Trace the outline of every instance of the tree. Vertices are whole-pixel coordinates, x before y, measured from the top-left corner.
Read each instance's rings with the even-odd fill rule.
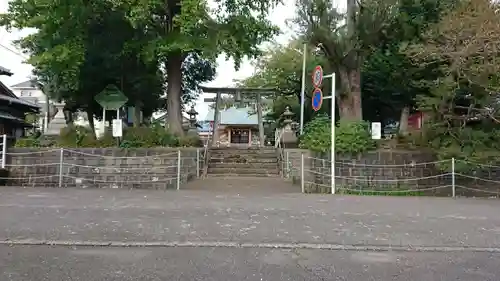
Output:
[[[112,0],[116,7],[124,6],[129,12],[129,19],[138,30],[145,30],[148,40],[144,50],[145,56],[151,59],[157,57],[165,68],[167,79],[167,107],[169,128],[176,134],[183,134],[180,113],[181,107],[180,103],[183,77],[182,66],[188,56],[193,53],[197,53],[203,58],[213,61],[218,54],[223,53],[234,58],[237,67],[244,56],[254,57],[259,54],[258,45],[272,36],[278,31],[266,18],[268,10],[280,1],[259,0],[255,1],[243,0],[231,0],[217,1],[217,7],[212,15],[206,2],[197,0],[172,0],[166,1],[150,0],[146,1],[132,0]]]
[[[248,87],[255,87],[272,88],[276,90],[274,94],[266,96],[268,100],[274,100],[267,117],[269,120],[278,121],[286,106],[290,106],[294,116],[295,121],[299,122],[300,114],[301,89],[303,50],[303,41],[300,38],[291,40],[287,45],[276,44],[271,45],[257,61],[256,66],[256,72],[249,78],[240,81],[240,85]],[[315,66],[319,65],[323,65],[323,58],[313,46],[307,46],[306,73],[306,79],[309,81]],[[305,122],[307,122],[312,118],[313,114],[311,103],[311,94],[313,90],[312,83],[306,82],[305,95]],[[329,112],[328,108],[328,104],[325,100],[325,105],[319,112]],[[325,93],[330,91],[329,85],[325,85],[324,88]]]
[[[34,28],[38,30],[33,34],[21,39],[18,43],[22,49],[30,55],[28,62],[33,65],[36,79],[44,85],[44,90],[51,98],[65,101],[67,109],[72,111],[81,110],[86,111],[93,130],[93,115],[100,116],[100,107],[93,98],[111,83],[117,86],[128,96],[131,106],[140,103],[146,117],[158,107],[160,97],[163,91],[164,78],[159,71],[156,64],[143,62],[139,57],[141,49],[126,43],[139,40],[142,34],[134,29],[125,17],[126,11],[115,8],[106,1],[91,3],[75,1],[60,3],[56,1],[30,2],[16,0],[9,2],[9,12],[1,16],[1,24],[10,28]]]
[[[398,16],[391,19],[386,29],[381,33],[377,43],[374,47],[372,52],[367,55],[362,67],[363,112],[366,120],[393,122],[399,120],[401,134],[406,134],[408,127],[408,116],[410,112],[415,110],[415,98],[417,94],[425,94],[429,92],[429,88],[418,82],[422,80],[434,79],[436,73],[432,68],[415,66],[401,49],[409,44],[421,42],[423,34],[429,25],[438,21],[442,13],[451,9],[455,0],[404,0],[398,2]]]
[[[365,58],[371,52],[373,47],[377,44],[381,34],[396,13],[395,6],[391,1],[384,1],[370,0],[360,1],[357,6],[354,0],[347,0],[347,14],[339,13],[331,1],[323,0],[296,0],[297,12],[295,21],[300,28],[300,32],[315,46],[320,46],[326,57],[329,67],[337,73],[340,81],[340,91],[337,98],[341,119],[362,120],[361,83],[361,67]]]
[[[500,149],[500,114],[499,97],[500,86],[499,79],[500,65],[498,61],[500,54],[500,23],[499,4],[486,0],[469,0],[460,2],[457,8],[444,15],[438,23],[432,26],[425,35],[422,43],[411,45],[406,51],[416,66],[431,66],[438,69],[440,75],[435,80],[425,81],[431,89],[430,96],[419,96],[419,107],[427,113],[429,130],[425,133],[427,138],[440,157],[448,159],[452,157],[469,159],[482,162],[491,161],[497,162]]]

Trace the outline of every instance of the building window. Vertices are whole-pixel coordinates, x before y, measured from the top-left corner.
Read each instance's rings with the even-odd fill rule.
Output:
[[[236,144],[248,144],[249,142],[249,130],[247,129],[232,129],[231,132],[231,143]]]
[[[31,97],[32,95],[33,94],[29,91],[21,91],[21,96],[24,97]]]

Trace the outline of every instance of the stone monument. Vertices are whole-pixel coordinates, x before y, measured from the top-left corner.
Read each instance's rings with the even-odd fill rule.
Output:
[[[57,112],[54,117],[50,120],[48,121],[48,125],[46,130],[43,135],[50,136],[56,136],[60,134],[61,130],[67,126],[64,111],[65,102],[60,102],[62,103],[55,103],[54,105],[56,108]]]

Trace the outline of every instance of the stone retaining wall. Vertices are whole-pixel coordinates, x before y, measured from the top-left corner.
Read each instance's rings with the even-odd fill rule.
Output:
[[[430,153],[409,150],[376,150],[356,157],[336,156],[335,175],[337,188],[345,188],[358,191],[367,190],[415,190],[421,194],[441,196],[452,196],[451,160],[447,163],[449,168],[444,170],[436,165],[434,156]],[[328,155],[323,155],[300,149],[285,149],[285,161],[288,157],[289,169],[283,168],[285,176],[300,184],[301,172],[301,154],[304,154],[304,176],[306,192],[321,193],[329,193],[331,180],[331,166]],[[491,181],[500,181],[500,172],[490,169],[473,172],[476,176],[480,174],[486,180],[476,180],[455,174],[456,196],[471,196],[480,197],[500,195],[500,185]]]
[[[201,171],[203,164],[203,149],[191,148],[156,148],[123,150],[118,148],[91,148],[59,149],[9,148],[7,158],[7,168],[10,172],[8,185],[21,186],[73,187],[122,188],[139,188],[158,189],[177,188],[178,160],[178,151],[180,151],[181,160],[180,171],[181,184],[197,176],[197,168]],[[199,167],[196,161],[199,152]]]

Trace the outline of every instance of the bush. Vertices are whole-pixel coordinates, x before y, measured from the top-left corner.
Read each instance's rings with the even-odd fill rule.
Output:
[[[304,129],[304,134],[299,137],[299,147],[302,148],[309,149],[309,150],[323,153],[330,150],[331,144],[331,122],[327,115],[317,115],[314,119],[307,123]]]
[[[188,136],[180,137],[178,140],[177,146],[182,147],[202,147],[203,145],[201,140],[198,135],[194,135],[192,136]]]
[[[15,141],[14,147],[21,148],[40,147],[40,142],[38,138],[32,138],[28,137],[26,138],[20,138]]]
[[[198,136],[186,136],[178,138],[167,130],[160,126],[154,126],[150,127],[132,127],[123,129],[123,137],[120,143],[120,148],[135,148],[166,147],[198,147],[202,146],[202,142]],[[48,143],[51,146],[75,148],[80,147],[96,148],[109,147],[117,147],[117,140],[112,136],[112,132],[108,131],[98,139],[94,137],[93,133],[89,128],[80,126],[71,126],[62,129],[60,135],[57,137],[55,142],[48,142],[43,140],[43,137],[37,138],[23,138],[17,140],[15,147],[46,147]]]
[[[363,121],[359,122],[347,121],[341,121],[335,131],[335,149],[337,153],[344,154],[356,154],[365,152],[376,148],[376,142],[371,139],[371,135],[368,128],[368,123]],[[331,121],[327,115],[319,115],[306,125],[304,129],[304,134],[300,138],[299,147],[311,150],[312,151],[324,153],[331,150]]]
[[[372,139],[371,134],[369,130],[369,123],[364,121],[358,121],[354,122],[350,121],[341,121],[336,131],[335,140],[335,149],[338,153],[343,154],[357,154],[372,150],[376,148],[376,142]]]
[[[125,148],[144,147],[173,147],[177,146],[178,141],[176,137],[161,126],[154,126],[150,127],[135,127],[125,128],[123,138],[120,146]]]
[[[91,129],[86,127],[80,126],[69,126],[62,129],[58,138],[57,139],[57,145],[60,147],[94,147],[97,143]]]

